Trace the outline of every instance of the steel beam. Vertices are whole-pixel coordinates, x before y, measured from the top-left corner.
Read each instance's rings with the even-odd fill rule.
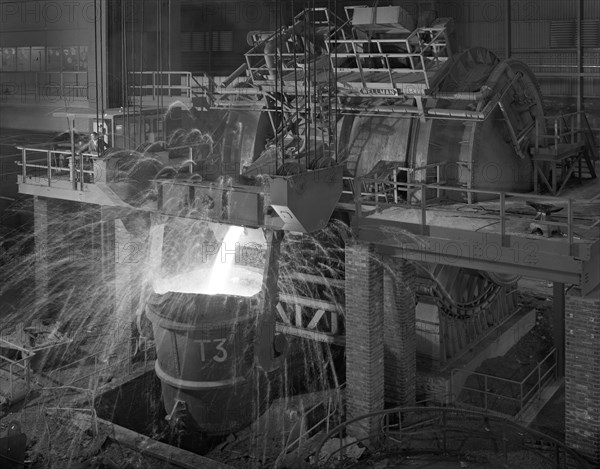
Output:
[[[600,266],[595,258],[598,254],[600,241],[574,244],[571,254],[569,243],[559,240],[539,239],[506,235],[503,240],[500,234],[476,232],[452,228],[429,226],[428,233],[422,234],[420,224],[392,222],[379,219],[371,220],[362,218],[357,233],[359,240],[377,245],[379,252],[415,261],[458,266],[478,270],[520,275],[568,284],[586,285],[585,291],[592,291],[600,282]]]
[[[505,58],[508,59],[512,56],[512,39],[511,16],[512,16],[511,11],[511,0],[505,0],[505,16],[504,20],[505,32]]]
[[[329,334],[324,332],[316,331],[285,324],[278,322],[276,325],[276,331],[285,334],[330,344],[341,346],[345,346],[345,336]]]
[[[579,112],[583,111],[584,87],[583,77],[581,75],[583,72],[583,33],[582,29],[583,25],[583,0],[577,0],[577,65],[579,74],[577,80],[577,109]]]
[[[279,296],[279,300],[284,303],[294,305],[298,305],[314,309],[319,310],[334,312],[340,312],[341,308],[337,305],[333,303],[321,300],[310,298],[302,297],[295,295],[280,293]]]

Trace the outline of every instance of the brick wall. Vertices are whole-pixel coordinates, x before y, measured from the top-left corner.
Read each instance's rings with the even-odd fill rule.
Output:
[[[566,348],[565,353],[565,394],[566,444],[590,458],[600,467],[600,294],[596,294],[594,298],[586,299],[578,298],[578,291],[566,296],[565,321]]]
[[[360,244],[349,244],[346,248],[346,354],[347,420],[372,412],[383,409],[384,403],[384,343],[383,286],[383,268],[372,246]],[[366,434],[374,436],[378,425],[378,419],[370,419],[349,427],[349,434],[360,438]]]
[[[384,336],[385,352],[384,356],[385,378],[385,402],[394,405],[414,405],[416,392],[416,336],[415,325],[416,321],[415,310],[415,282],[416,272],[413,264],[403,259],[390,258],[386,260],[386,268],[384,274]]]

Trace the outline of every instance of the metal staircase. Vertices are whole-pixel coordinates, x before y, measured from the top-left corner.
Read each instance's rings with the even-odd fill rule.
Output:
[[[537,120],[536,125],[535,146],[530,150],[534,167],[534,190],[538,192],[542,189],[547,189],[554,195],[559,195],[576,170],[580,182],[584,176],[593,179],[597,177],[595,164],[599,159],[596,140],[585,112],[576,112],[574,113],[542,118]],[[541,180],[542,186],[538,185]]]

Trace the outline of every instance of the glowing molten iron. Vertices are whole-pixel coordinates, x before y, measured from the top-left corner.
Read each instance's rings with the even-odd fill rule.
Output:
[[[212,265],[187,272],[167,278],[157,279],[154,284],[155,293],[162,294],[169,292],[192,293],[196,294],[213,295],[219,294],[249,297],[260,292],[262,285],[262,273],[255,268],[241,265],[235,263],[236,255],[233,247],[237,247],[240,238],[244,232],[244,227],[232,226],[227,232]]]

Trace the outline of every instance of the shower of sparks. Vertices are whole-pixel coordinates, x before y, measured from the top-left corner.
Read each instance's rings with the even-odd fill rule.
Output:
[[[155,285],[155,291],[160,294],[168,292],[175,292],[211,295],[221,294],[248,297],[255,295],[261,290],[262,282],[262,273],[256,269],[235,263],[240,255],[239,241],[244,233],[244,227],[232,226],[228,230],[215,257],[211,267],[204,267],[168,278],[159,280]]]

